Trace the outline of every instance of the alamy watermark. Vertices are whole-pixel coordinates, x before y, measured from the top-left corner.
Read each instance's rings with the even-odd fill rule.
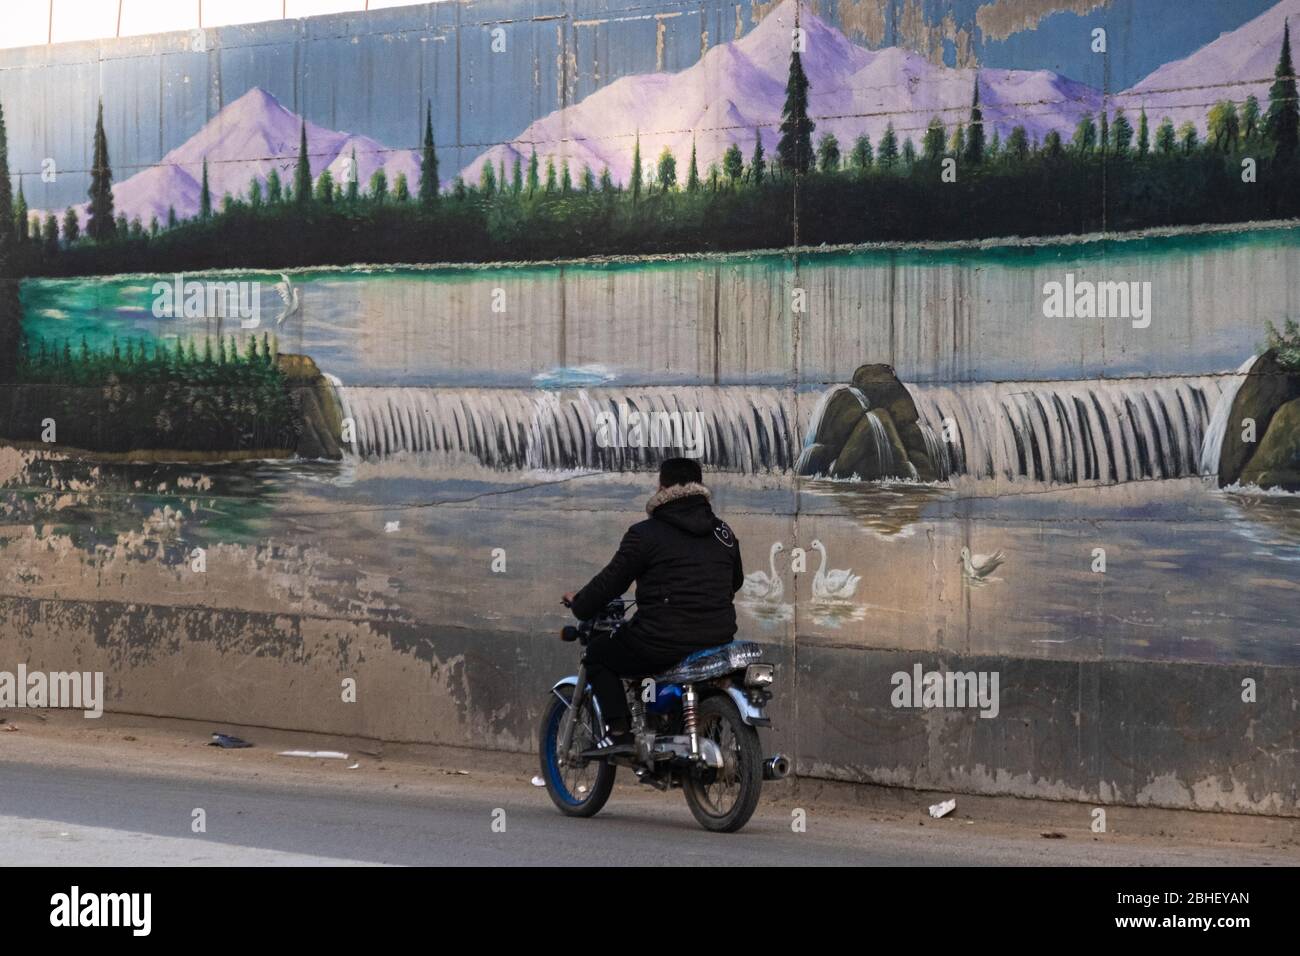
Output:
[[[171,282],[158,280],[152,287],[153,300],[152,313],[155,318],[185,318],[189,319],[238,318],[243,329],[258,328],[261,321],[261,283],[256,281],[226,281],[186,279],[183,273],[174,274]]]
[[[601,411],[595,415],[595,441],[600,448],[654,448],[680,450],[682,457],[697,458],[703,456],[705,431],[704,413],[697,411],[639,411],[631,408],[625,403],[620,403],[617,413],[610,411]]]
[[[1065,282],[1049,281],[1043,285],[1043,315],[1048,318],[1126,318],[1132,320],[1132,328],[1143,329],[1150,327],[1152,315],[1152,283],[1148,281],[1104,281],[1076,280],[1075,273],[1066,273]]]
[[[0,710],[14,708],[35,708],[80,709],[87,719],[99,718],[103,715],[104,697],[104,672],[28,671],[26,665],[19,663],[16,672],[0,671]]]
[[[911,673],[904,671],[895,672],[891,677],[891,704],[896,708],[979,708],[980,718],[995,718],[1000,711],[999,692],[999,672],[973,671],[924,671],[921,663],[916,663]]]

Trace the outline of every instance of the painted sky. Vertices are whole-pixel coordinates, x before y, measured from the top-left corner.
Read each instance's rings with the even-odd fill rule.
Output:
[[[417,146],[423,103],[432,99],[436,135],[445,169],[461,169],[492,144],[510,140],[536,120],[627,75],[686,69],[698,60],[702,50],[747,34],[774,4],[743,0],[538,0],[527,5],[533,19],[520,19],[520,0],[478,0],[467,4],[446,3],[210,30],[207,49],[191,49],[188,33],[0,51],[0,94],[9,128],[11,161],[32,207],[59,209],[85,199],[95,101],[102,94],[115,177],[119,181],[153,164],[196,132],[223,107],[256,86],[270,92],[287,108],[326,128],[363,134],[395,149]],[[1002,40],[981,40],[976,21],[996,25],[1003,0],[810,0],[810,6],[861,43],[875,37],[957,63],[960,31],[972,37],[962,54],[987,66],[1052,70],[1100,89],[1121,90],[1162,64],[1192,51],[1271,6],[1270,0],[1064,0],[1049,3],[1015,0],[1018,11],[1094,7],[1084,12],[1051,12]],[[1110,57],[1092,54],[1088,42],[1093,26],[1108,28]],[[37,174],[45,158],[54,157],[61,175],[51,184]],[[502,29],[509,52],[492,52],[493,29]]]

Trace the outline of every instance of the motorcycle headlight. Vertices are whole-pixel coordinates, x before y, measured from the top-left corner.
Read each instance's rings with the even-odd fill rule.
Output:
[[[766,687],[774,682],[774,665],[762,663],[747,665],[744,675],[743,683],[747,687]]]

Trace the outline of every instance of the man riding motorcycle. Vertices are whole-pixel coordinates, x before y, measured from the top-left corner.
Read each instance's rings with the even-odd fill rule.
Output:
[[[713,513],[698,461],[674,457],[661,463],[658,489],[645,505],[649,518],[628,528],[612,561],[577,593],[563,596],[579,621],[595,617],[610,601],[624,594],[635,580],[637,611],[631,621],[612,634],[592,640],[585,653],[586,673],[608,727],[595,753],[602,756],[633,752],[634,744],[622,678],[638,678],[664,671],[694,651],[731,642],[737,629],[733,597],[745,581],[739,544],[730,527]]]

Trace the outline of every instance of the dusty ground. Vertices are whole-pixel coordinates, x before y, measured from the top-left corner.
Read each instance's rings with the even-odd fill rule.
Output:
[[[681,796],[623,784],[594,821],[568,821],[554,810],[543,790],[530,784],[537,767],[530,757],[428,747],[383,747],[372,742],[181,721],[109,716],[93,721],[63,713],[9,712],[0,731],[0,857],[12,863],[484,863],[492,865],[539,862],[756,863],[1184,865],[1300,865],[1300,820],[1150,809],[1107,808],[1107,833],[1093,833],[1091,805],[789,781],[766,785],[760,810],[741,836],[729,839],[698,830]],[[254,742],[254,748],[228,751],[207,745],[216,729]],[[285,749],[339,750],[348,760],[277,757]],[[940,821],[929,818],[926,806],[955,795],[958,810]],[[191,808],[202,806],[207,814],[207,833],[191,833]],[[491,815],[504,808],[509,823],[505,834],[491,830]],[[806,811],[807,832],[791,831],[794,810]]]

